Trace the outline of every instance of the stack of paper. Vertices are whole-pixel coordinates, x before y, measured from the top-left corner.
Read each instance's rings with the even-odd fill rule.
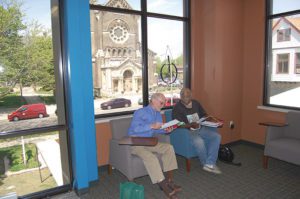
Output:
[[[204,117],[200,118],[198,123],[201,125],[211,127],[221,127],[223,125],[223,121],[218,119],[211,116],[206,116],[208,117]]]
[[[216,122],[206,121],[202,121],[204,122],[200,122],[200,125],[211,127],[218,127],[223,125],[223,123],[221,122]]]

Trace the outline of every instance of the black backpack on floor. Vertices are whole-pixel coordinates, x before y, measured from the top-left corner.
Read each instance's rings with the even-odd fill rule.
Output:
[[[234,157],[234,153],[232,151],[229,147],[220,145],[218,155],[219,160],[225,163],[231,164],[237,166],[241,166],[241,163],[237,163],[233,162]]]

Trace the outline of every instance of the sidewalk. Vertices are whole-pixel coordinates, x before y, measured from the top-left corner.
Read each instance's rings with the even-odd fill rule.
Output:
[[[44,103],[43,102],[43,100],[38,96],[40,95],[36,93],[32,87],[24,87],[23,90],[23,97],[27,103],[28,104]]]
[[[58,143],[54,140],[48,140],[44,141],[38,142],[36,144],[38,150],[39,156],[39,161],[45,163],[50,171],[58,186],[64,185],[63,184],[62,169],[61,162],[60,147]]]

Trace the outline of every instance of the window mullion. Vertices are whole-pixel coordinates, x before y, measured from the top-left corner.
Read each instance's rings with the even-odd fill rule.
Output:
[[[143,92],[143,105],[149,104],[148,103],[148,95],[149,97],[148,90],[148,42],[147,37],[148,39],[147,28],[147,0],[141,0],[141,6],[142,14],[141,18],[142,18],[141,24],[142,44],[142,66]]]

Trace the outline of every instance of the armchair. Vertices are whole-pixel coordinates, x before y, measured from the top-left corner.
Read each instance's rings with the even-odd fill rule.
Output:
[[[187,172],[190,172],[191,162],[191,158],[196,157],[197,157],[197,154],[195,148],[193,147],[191,139],[189,135],[189,131],[188,129],[180,128],[176,128],[170,135],[170,141],[174,148],[176,154],[183,156],[186,160],[186,168]],[[166,110],[165,113],[165,117],[167,122],[172,120],[172,110]]]
[[[279,125],[267,123],[260,123],[267,126],[267,129],[265,145],[263,161],[263,167],[267,170],[269,157],[271,157],[291,163],[295,164],[300,165],[300,122],[299,124],[300,116],[300,112],[291,111],[286,114],[286,123],[288,124]]]
[[[127,131],[129,127],[132,117],[128,118],[124,118],[112,120],[111,119],[110,123],[112,134],[112,138],[110,141],[109,167],[109,173],[111,173],[111,168],[114,167],[127,177],[129,181],[133,181],[133,179],[139,177],[143,176],[148,175],[142,159],[137,156],[131,154],[130,145],[119,145],[119,140],[125,136],[127,136]],[[157,135],[159,142],[170,142],[169,136],[165,135]]]

